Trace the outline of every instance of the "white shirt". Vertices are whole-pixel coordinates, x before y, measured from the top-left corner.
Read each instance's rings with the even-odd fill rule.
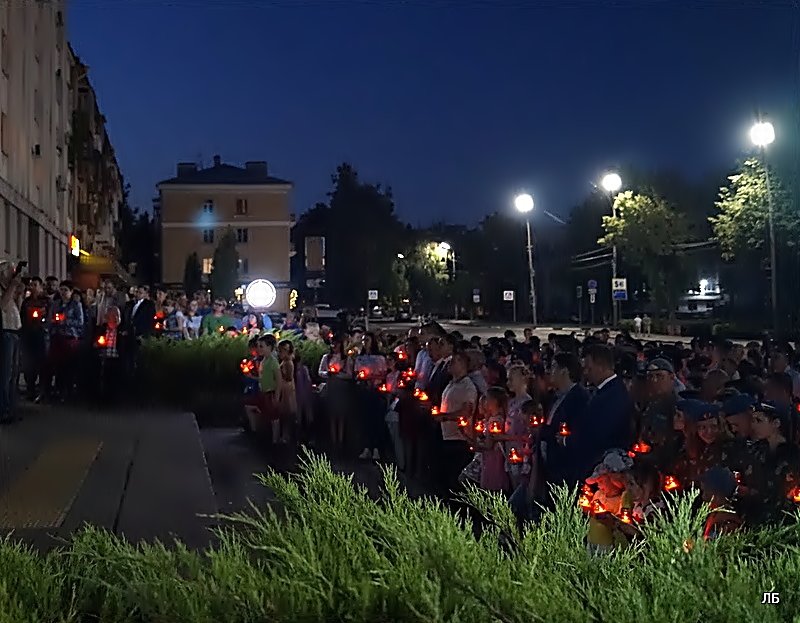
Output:
[[[21,318],[19,308],[12,295],[7,304],[3,306],[1,310],[2,314],[2,327],[4,330],[15,331],[19,331],[21,328]],[[0,287],[0,297],[5,290],[5,288]]]
[[[597,391],[601,390],[603,387],[613,380],[617,378],[617,374],[613,374],[610,376],[602,382],[596,387]]]
[[[433,361],[428,353],[427,349],[423,349],[418,353],[415,365],[415,371],[417,378],[416,387],[422,390],[425,390],[431,375],[433,367]]]
[[[132,309],[131,318],[133,318],[144,299],[139,299],[135,304]]]
[[[474,384],[470,378],[466,376],[459,380],[453,380],[448,384],[443,393],[440,408],[440,412],[444,414],[455,414],[469,404],[475,406],[477,403],[477,390]],[[442,435],[444,441],[452,441],[456,440],[461,441],[465,439],[458,427],[458,423],[453,421],[446,421],[441,423]]]

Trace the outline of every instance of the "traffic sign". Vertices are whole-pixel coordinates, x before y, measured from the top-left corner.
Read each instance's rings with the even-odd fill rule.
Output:
[[[503,300],[506,301],[514,301],[515,299],[515,294],[513,290],[507,290],[503,292]]]
[[[616,301],[618,300],[622,301],[626,301],[628,299],[627,294],[627,280],[624,278],[612,278],[612,299]]]
[[[578,299],[581,299],[583,295],[583,289],[581,285],[577,285],[579,286],[576,286],[576,295]]]
[[[591,280],[588,280],[587,285],[590,290],[592,289],[596,290],[598,285],[597,281],[593,279],[589,279]]]
[[[590,292],[589,299],[589,300],[591,304],[595,304],[596,300],[596,295],[594,292]]]
[[[377,301],[378,299],[378,290],[369,290],[368,293],[368,300],[371,301]]]
[[[480,303],[480,295],[478,294],[473,294],[472,301],[473,299],[473,303],[478,304]]]
[[[597,289],[595,288],[588,288],[588,291],[590,295],[594,295],[597,293]]]

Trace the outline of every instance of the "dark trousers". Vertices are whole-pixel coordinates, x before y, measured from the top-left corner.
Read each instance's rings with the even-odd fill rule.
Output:
[[[34,332],[30,333],[23,333],[21,341],[21,353],[23,373],[26,385],[26,394],[31,399],[37,396],[37,386],[43,392],[49,389],[45,386],[47,377],[45,373],[47,361],[47,335],[42,332]]]
[[[57,391],[61,398],[65,399],[70,397],[74,394],[79,366],[78,361],[79,348],[81,343],[80,339],[57,335],[52,337],[50,358],[55,376],[55,383]]]
[[[458,480],[463,469],[471,461],[472,455],[466,442],[460,441],[443,440],[436,456],[434,471],[438,492],[443,497],[448,498],[452,496],[452,492],[457,490],[459,485]]]

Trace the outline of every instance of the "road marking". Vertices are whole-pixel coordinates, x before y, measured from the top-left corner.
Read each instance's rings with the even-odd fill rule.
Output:
[[[13,481],[11,485],[0,497],[0,529],[31,528],[55,528],[61,525],[75,500],[86,477],[102,446],[102,442],[96,439],[66,439],[47,445],[30,466]]]

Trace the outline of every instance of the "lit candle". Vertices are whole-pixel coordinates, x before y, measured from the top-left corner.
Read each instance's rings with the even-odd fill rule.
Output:
[[[516,448],[512,448],[508,456],[509,463],[514,464],[518,464],[523,462],[523,457],[517,452]]]
[[[432,406],[430,411],[432,416],[438,416],[440,413],[439,408],[436,406]]]
[[[584,494],[579,497],[578,502],[579,508],[586,512],[589,512],[592,506],[592,498]]]
[[[397,356],[400,361],[405,360],[407,357],[404,351],[398,351]]]
[[[413,396],[418,399],[422,392],[420,388],[415,388],[413,394]]]
[[[65,317],[63,313],[56,313],[54,319],[55,322],[59,323],[64,321]]]
[[[404,379],[400,379],[397,384],[398,388],[402,389],[406,388],[406,382]]]
[[[106,345],[106,339],[104,335],[100,335],[97,340],[97,344],[102,347]]]
[[[674,476],[670,475],[666,475],[664,478],[664,483],[663,487],[665,491],[672,491],[676,490],[680,488],[680,484]]]
[[[32,312],[32,318],[34,319],[38,319],[39,317],[39,311],[36,309],[35,308]]]
[[[628,524],[632,523],[632,518],[630,509],[623,508],[619,516],[620,522]]]
[[[457,419],[458,427],[462,428],[466,428],[470,425],[468,419],[462,416],[459,416],[458,421]]]
[[[422,391],[417,396],[418,400],[422,402],[425,402],[429,400],[429,397],[426,392]]]
[[[360,380],[364,380],[366,379],[368,375],[366,370],[360,370],[357,375],[358,379]]]
[[[536,427],[544,423],[544,418],[536,415],[532,415],[529,421],[529,425],[532,427]]]
[[[389,391],[389,389],[386,383],[382,383],[378,388],[378,391],[382,393],[388,393]]]
[[[485,424],[483,420],[479,420],[475,423],[474,428],[475,432],[479,433],[483,433],[485,430]]]
[[[795,503],[800,504],[800,486],[796,486],[790,491],[788,496],[791,501]]]
[[[570,435],[571,433],[568,428],[566,422],[562,422],[560,426],[560,428],[558,432],[558,435],[562,437],[566,437]]]
[[[499,423],[496,421],[494,421],[490,423],[489,428],[489,433],[492,434],[499,434],[503,432],[503,430]]]
[[[604,514],[608,512],[605,508],[603,504],[598,500],[594,500],[592,503],[592,512],[595,516]]]
[[[644,441],[641,440],[633,445],[632,451],[636,454],[645,454],[651,452],[651,446]]]

